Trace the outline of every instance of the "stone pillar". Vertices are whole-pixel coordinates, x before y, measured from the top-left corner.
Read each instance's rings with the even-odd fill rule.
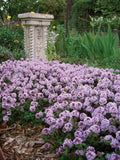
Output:
[[[55,17],[52,15],[45,14],[31,13],[22,13],[24,14],[19,14],[18,17],[19,18],[21,19],[22,23],[24,26],[24,36],[25,50],[26,58],[31,58],[29,59],[35,58],[40,59],[38,58],[46,59],[46,55],[45,52],[47,45],[47,29],[50,24],[50,21]]]

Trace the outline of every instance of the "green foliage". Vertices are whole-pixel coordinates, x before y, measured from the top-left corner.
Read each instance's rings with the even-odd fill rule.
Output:
[[[10,111],[12,111],[12,115],[11,115],[9,120],[8,125],[12,125],[14,122],[19,121],[20,124],[28,124],[28,123],[32,125],[32,126],[37,123],[41,124],[40,125],[45,123],[40,119],[36,119],[35,116],[35,114],[39,112],[40,110],[44,113],[43,107],[46,106],[46,107],[50,105],[49,104],[47,101],[41,100],[43,101],[39,101],[39,103],[35,112],[30,112],[29,108],[30,106],[30,102],[32,101],[26,101],[25,104],[18,107],[15,107],[17,108]],[[1,114],[0,117],[0,123],[2,122],[3,114]],[[0,112],[2,112],[2,107],[0,107]],[[45,116],[45,114],[42,115]]]
[[[14,59],[19,60],[22,58],[25,58],[25,55],[24,50],[16,50],[16,49],[11,52],[8,48],[1,46],[0,47],[0,63],[1,63],[7,60],[16,60]]]
[[[56,32],[60,35],[57,36],[55,45],[56,49],[56,54],[61,55],[61,56],[66,55],[65,48],[65,29],[64,25],[59,25],[58,27],[57,25],[57,29]]]
[[[96,1],[95,14],[93,16],[97,18],[94,18],[94,25],[97,26],[101,25],[104,28],[102,29],[106,29],[107,28],[107,24],[108,25],[112,26],[110,27],[114,29],[119,29],[120,27],[120,17],[119,19],[120,13],[120,1],[118,0],[114,1],[110,0],[98,0]]]
[[[86,140],[86,144],[90,146],[92,146],[96,148],[96,150],[102,152],[104,147],[106,153],[111,153],[109,152],[113,150],[110,145],[111,144],[106,145],[106,144],[101,142],[99,136],[97,134],[93,133],[90,133],[92,134],[88,136]]]
[[[96,17],[97,16],[102,16],[108,18],[115,17],[113,16],[118,15],[119,18],[120,12],[120,1],[118,0],[112,1],[114,0],[69,0],[69,25],[70,29],[74,28],[80,33],[81,31],[81,33],[86,30],[89,31],[90,27],[90,22],[89,15]],[[6,2],[3,0],[1,0],[0,3],[1,8],[0,9],[0,15],[1,19],[0,21],[4,22],[4,21],[9,14],[12,18],[12,20],[17,20],[18,14],[28,12],[35,11],[33,12],[40,13],[53,14],[56,20],[51,23],[56,25],[59,24],[64,24],[66,16],[66,0],[32,0],[32,2],[29,0],[15,1],[17,0],[6,0]]]
[[[82,160],[87,159],[83,156],[78,155],[80,156],[78,156],[71,153],[69,152],[71,152],[69,148],[67,148],[65,152],[66,153],[64,153],[60,156],[59,160],[65,160],[69,159],[74,160]]]
[[[101,25],[102,29],[105,30],[106,29],[108,25],[113,29],[119,29],[120,25],[120,20],[119,16],[114,16],[110,18],[106,18],[101,16],[102,17],[94,18],[91,17],[91,20],[90,25],[96,28]]]
[[[3,0],[0,1],[0,7],[1,5],[2,9],[0,9],[0,16],[3,22],[4,22],[4,19],[9,15],[13,18],[11,19],[17,21],[18,14],[34,11],[34,12],[39,13],[53,14],[55,18],[55,22],[53,23],[59,23],[57,24],[64,23],[64,9],[66,2],[65,4],[65,0],[38,0],[40,1],[34,0],[21,0],[23,1],[16,0],[18,1],[14,0],[7,0],[6,2]]]
[[[32,0],[32,3],[31,0],[24,0],[20,1],[12,0],[6,0],[6,2],[3,0],[0,1],[0,6],[2,6],[2,10],[0,10],[0,15],[3,21],[4,21],[5,18],[9,15],[13,18],[11,19],[17,21],[18,14],[23,13],[34,11],[35,11],[38,9],[34,7],[36,6],[34,5],[38,6],[36,5],[37,1],[36,0]]]
[[[15,49],[23,49],[23,33],[22,35],[20,30],[20,34],[18,28],[16,27],[17,28],[13,28],[13,27],[10,23],[9,21],[7,26],[5,26],[3,25],[0,29],[0,44],[2,44],[2,46],[7,47],[12,51]]]
[[[112,1],[114,0],[97,0],[96,3],[96,5],[95,12],[99,14],[98,15],[102,16],[101,15],[104,17],[108,17],[109,18],[113,17],[113,15],[118,15],[119,17],[120,13],[120,1],[118,0]]]
[[[104,63],[103,67],[106,68],[113,68],[114,70],[119,69],[120,71],[120,56],[119,55],[117,56],[112,56],[108,58],[107,57],[104,61]],[[120,50],[120,49],[119,48],[119,50]]]
[[[120,1],[118,0],[112,1],[114,0],[74,0],[76,1],[70,0],[70,1],[72,5],[70,8],[70,28],[76,27],[75,28],[77,29],[78,33],[82,33],[84,31],[89,31],[90,29],[90,19],[89,15],[91,15],[93,17],[102,17],[106,20],[104,22],[105,24],[107,19],[107,25],[110,24],[113,28],[116,26],[118,30],[120,22],[116,20],[119,18],[114,19],[109,23],[109,21],[111,21],[111,18],[114,18],[114,16],[119,17],[120,15]]]
[[[14,23],[11,21],[7,21],[6,23],[2,24],[2,26],[0,28],[0,38],[1,50],[0,48],[1,54],[1,58],[2,58],[1,60],[3,61],[11,58],[10,55],[11,55],[16,59],[25,58],[24,49],[24,42],[23,29],[20,23],[17,22],[16,24],[14,21]]]
[[[65,18],[64,12],[66,4],[66,0],[40,0],[42,1],[38,1],[37,5],[36,3],[38,10],[38,12],[41,13],[53,14],[55,19],[56,20],[52,23],[57,24],[63,24],[64,22],[64,16]]]
[[[51,27],[48,32],[47,48],[46,51],[47,58],[49,61],[56,60],[56,55],[55,42],[57,35],[52,29],[51,31]],[[55,25],[54,27],[56,27]]]
[[[105,160],[107,158],[102,157],[100,158],[96,158],[93,160]]]
[[[92,64],[92,63],[97,65],[98,64],[102,66],[103,65],[107,62],[109,58],[118,57],[120,53],[119,44],[119,40],[117,36],[118,35],[113,34],[111,30],[110,26],[109,26],[106,33],[100,31],[100,26],[98,29],[97,33],[96,33],[93,31],[89,33],[86,32],[82,35],[84,36],[78,35],[77,37],[72,35],[69,35],[66,39],[65,36],[64,30],[65,29],[61,28],[59,36],[58,36],[55,44],[56,48],[56,53],[61,56],[62,60],[66,62],[73,63],[87,63],[85,62]],[[105,63],[104,61],[105,59]]]
[[[91,0],[78,0],[74,2],[71,8],[71,17],[70,24],[71,28],[75,27],[77,29],[78,33],[82,33],[84,30],[88,30],[87,31],[90,29],[89,20],[89,15],[93,15],[94,14],[94,10],[96,3],[95,5],[95,1]]]
[[[55,47],[54,44],[48,42],[47,47],[46,53],[47,57],[48,60],[51,61],[56,59],[55,51]]]
[[[119,41],[118,37],[115,36],[117,35],[113,35],[111,30],[109,26],[107,32],[108,33],[100,32],[99,31],[95,34],[94,32],[89,34],[87,33],[85,33],[83,37],[82,46],[85,49],[87,57],[93,60],[97,60],[101,61],[103,59],[113,55],[114,56],[119,54],[120,53],[119,48]]]
[[[10,50],[2,46],[0,46],[0,63],[2,63],[4,61],[9,60],[7,59],[14,60],[14,57]]]
[[[26,59],[25,58],[25,51],[20,49],[14,49],[16,50],[12,50],[14,51],[12,52],[14,57],[16,60],[20,60],[22,58]]]

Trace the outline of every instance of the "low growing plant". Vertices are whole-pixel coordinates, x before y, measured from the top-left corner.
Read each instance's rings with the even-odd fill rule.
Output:
[[[50,148],[62,159],[68,159],[75,160],[79,159],[88,160],[109,160],[120,159],[120,86],[120,70],[115,74],[113,69],[102,69],[90,67],[86,65],[72,65],[58,62],[58,61],[49,62],[35,59],[37,60],[4,61],[0,66],[0,120],[9,123],[17,120],[23,123],[27,122],[32,124],[37,123],[45,125],[42,131],[46,141],[52,140],[54,145]]]

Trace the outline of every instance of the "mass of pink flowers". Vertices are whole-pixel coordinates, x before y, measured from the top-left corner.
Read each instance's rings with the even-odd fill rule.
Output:
[[[64,139],[63,144],[56,149],[56,154],[59,155],[64,153],[67,147],[71,150],[77,146],[86,143],[87,145],[87,139],[90,135],[94,134],[98,137],[100,142],[107,146],[111,147],[111,153],[106,153],[105,147],[102,152],[100,151],[93,146],[87,146],[83,149],[76,149],[74,153],[75,154],[80,156],[84,156],[87,160],[93,160],[102,156],[109,160],[120,160],[120,79],[119,70],[115,71],[119,73],[114,73],[113,69],[102,69],[90,67],[87,67],[87,65],[72,65],[63,63],[59,63],[58,61],[49,62],[45,60],[29,60],[11,61],[9,60],[0,64],[0,107],[2,107],[3,121],[9,121],[12,113],[11,110],[16,110],[17,107],[22,106],[22,112],[24,112],[24,105],[26,101],[30,100],[29,112],[35,113],[35,119],[42,119],[49,127],[44,128],[41,132],[45,135],[51,135],[55,129],[66,134],[73,133],[73,139],[68,138]],[[44,106],[42,111],[36,112],[40,100],[45,100],[49,102],[50,106],[48,107]]]

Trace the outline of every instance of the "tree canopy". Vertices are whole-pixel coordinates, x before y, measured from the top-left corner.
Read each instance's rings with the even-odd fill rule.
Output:
[[[55,23],[58,24],[64,24],[66,17],[66,8],[69,7],[69,17],[68,15],[69,21],[69,25],[71,28],[74,27],[79,31],[80,28],[89,28],[90,24],[90,20],[89,16],[94,16],[92,17],[101,16],[107,18],[113,17],[117,15],[120,16],[120,0],[114,0],[116,1],[110,0],[31,0],[0,0],[0,21],[4,21],[9,14],[12,18],[12,20],[15,20],[16,22],[18,14],[23,13],[34,11],[34,12],[39,13],[53,14],[55,18]],[[69,5],[68,7],[68,3],[69,1]]]

